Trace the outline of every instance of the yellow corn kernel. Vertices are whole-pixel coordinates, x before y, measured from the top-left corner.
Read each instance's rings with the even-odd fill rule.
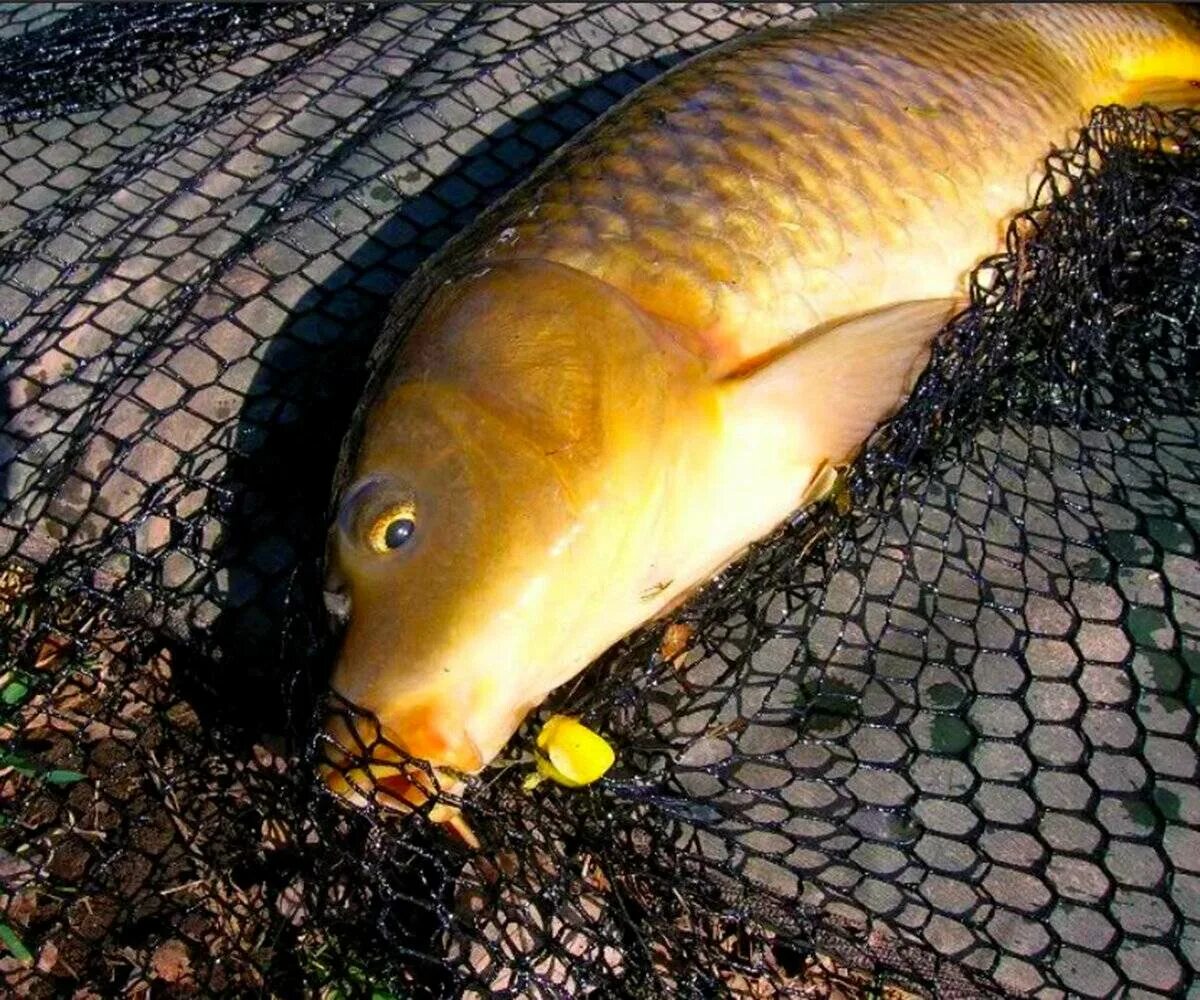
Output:
[[[537,751],[535,755],[538,771],[541,776],[568,787],[580,787],[596,781],[606,773],[615,761],[615,754],[611,746],[598,734],[581,723],[578,719],[563,715],[554,715],[545,723],[536,740]]]

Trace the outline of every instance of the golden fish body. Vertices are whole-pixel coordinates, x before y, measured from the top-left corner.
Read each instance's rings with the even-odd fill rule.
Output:
[[[1000,248],[1006,221],[1029,201],[1039,162],[1051,146],[1065,144],[1093,105],[1153,96],[1188,101],[1200,69],[1200,35],[1189,16],[1171,7],[901,7],[835,17],[742,39],[696,59],[640,91],[553,160],[449,248],[427,280],[428,297],[403,299],[405,336],[380,373],[344,459],[349,473],[332,538],[333,583],[350,595],[349,625],[332,684],[340,694],[376,713],[390,741],[439,768],[475,773],[498,753],[529,710],[624,635],[664,610],[798,508],[820,467],[848,459],[903,397],[978,260]]]
[[[998,250],[1009,218],[1029,203],[1040,162],[1052,146],[1063,146],[1096,104],[1137,102],[1158,81],[1186,86],[1197,73],[1197,16],[1165,5],[981,5],[966,7],[908,5],[819,19],[806,26],[746,36],[725,49],[703,56],[641,91],[512,200],[483,236],[476,259],[539,258],[575,267],[624,291],[646,310],[682,327],[689,347],[710,362],[714,375],[727,374],[824,323],[901,301],[961,295],[967,274],[981,258]]]

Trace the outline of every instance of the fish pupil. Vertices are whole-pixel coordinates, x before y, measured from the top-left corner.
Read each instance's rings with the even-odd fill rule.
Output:
[[[408,518],[399,518],[389,523],[384,532],[384,542],[387,548],[392,549],[398,548],[404,544],[412,534],[415,528],[414,520]]]

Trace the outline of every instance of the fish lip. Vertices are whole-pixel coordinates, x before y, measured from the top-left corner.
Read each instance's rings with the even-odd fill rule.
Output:
[[[452,832],[471,850],[480,850],[480,840],[462,814],[461,796],[471,775],[449,765],[441,765],[410,755],[373,713],[363,711],[333,690],[325,706],[326,717],[318,740],[316,771],[327,793],[356,809],[381,810],[400,816],[419,814],[427,820]],[[475,756],[479,757],[478,747],[468,735],[468,742]]]
[[[376,774],[412,776],[421,786],[433,781],[432,791],[447,790],[462,785],[483,767],[484,760],[475,739],[464,729],[461,734],[462,759],[452,763],[423,757],[407,748],[395,729],[334,690],[331,700],[326,703],[322,733],[318,736],[320,763],[341,771],[363,771],[375,780]]]
[[[406,778],[413,771],[421,768],[421,764],[403,751],[374,715],[359,708],[353,703],[334,692],[334,700],[326,708],[326,716],[317,739],[317,767],[330,790],[354,802],[365,800],[380,784],[381,779],[394,776]],[[431,765],[426,781],[435,777]]]

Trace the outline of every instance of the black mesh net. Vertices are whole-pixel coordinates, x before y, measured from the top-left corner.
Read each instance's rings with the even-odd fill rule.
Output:
[[[9,5],[0,17],[0,336],[4,346],[0,587],[0,977],[13,996],[247,995],[369,997],[1184,995],[1200,962],[1200,816],[1196,740],[1200,677],[1200,419],[1196,399],[1200,249],[1200,119],[1182,112],[1099,110],[1075,147],[1050,156],[1036,205],[1010,229],[1008,253],[977,272],[971,309],[950,325],[913,397],[824,501],[760,546],[669,620],[626,641],[534,719],[462,798],[483,849],[470,851],[421,818],[346,808],[315,782],[313,732],[333,648],[318,601],[326,506],[337,453],[390,298],[420,262],[553,149],[627,92],[683,56],[743,30],[810,14],[783,4],[173,6]],[[522,789],[537,721],[568,707],[616,746],[618,765],[594,787]]]

